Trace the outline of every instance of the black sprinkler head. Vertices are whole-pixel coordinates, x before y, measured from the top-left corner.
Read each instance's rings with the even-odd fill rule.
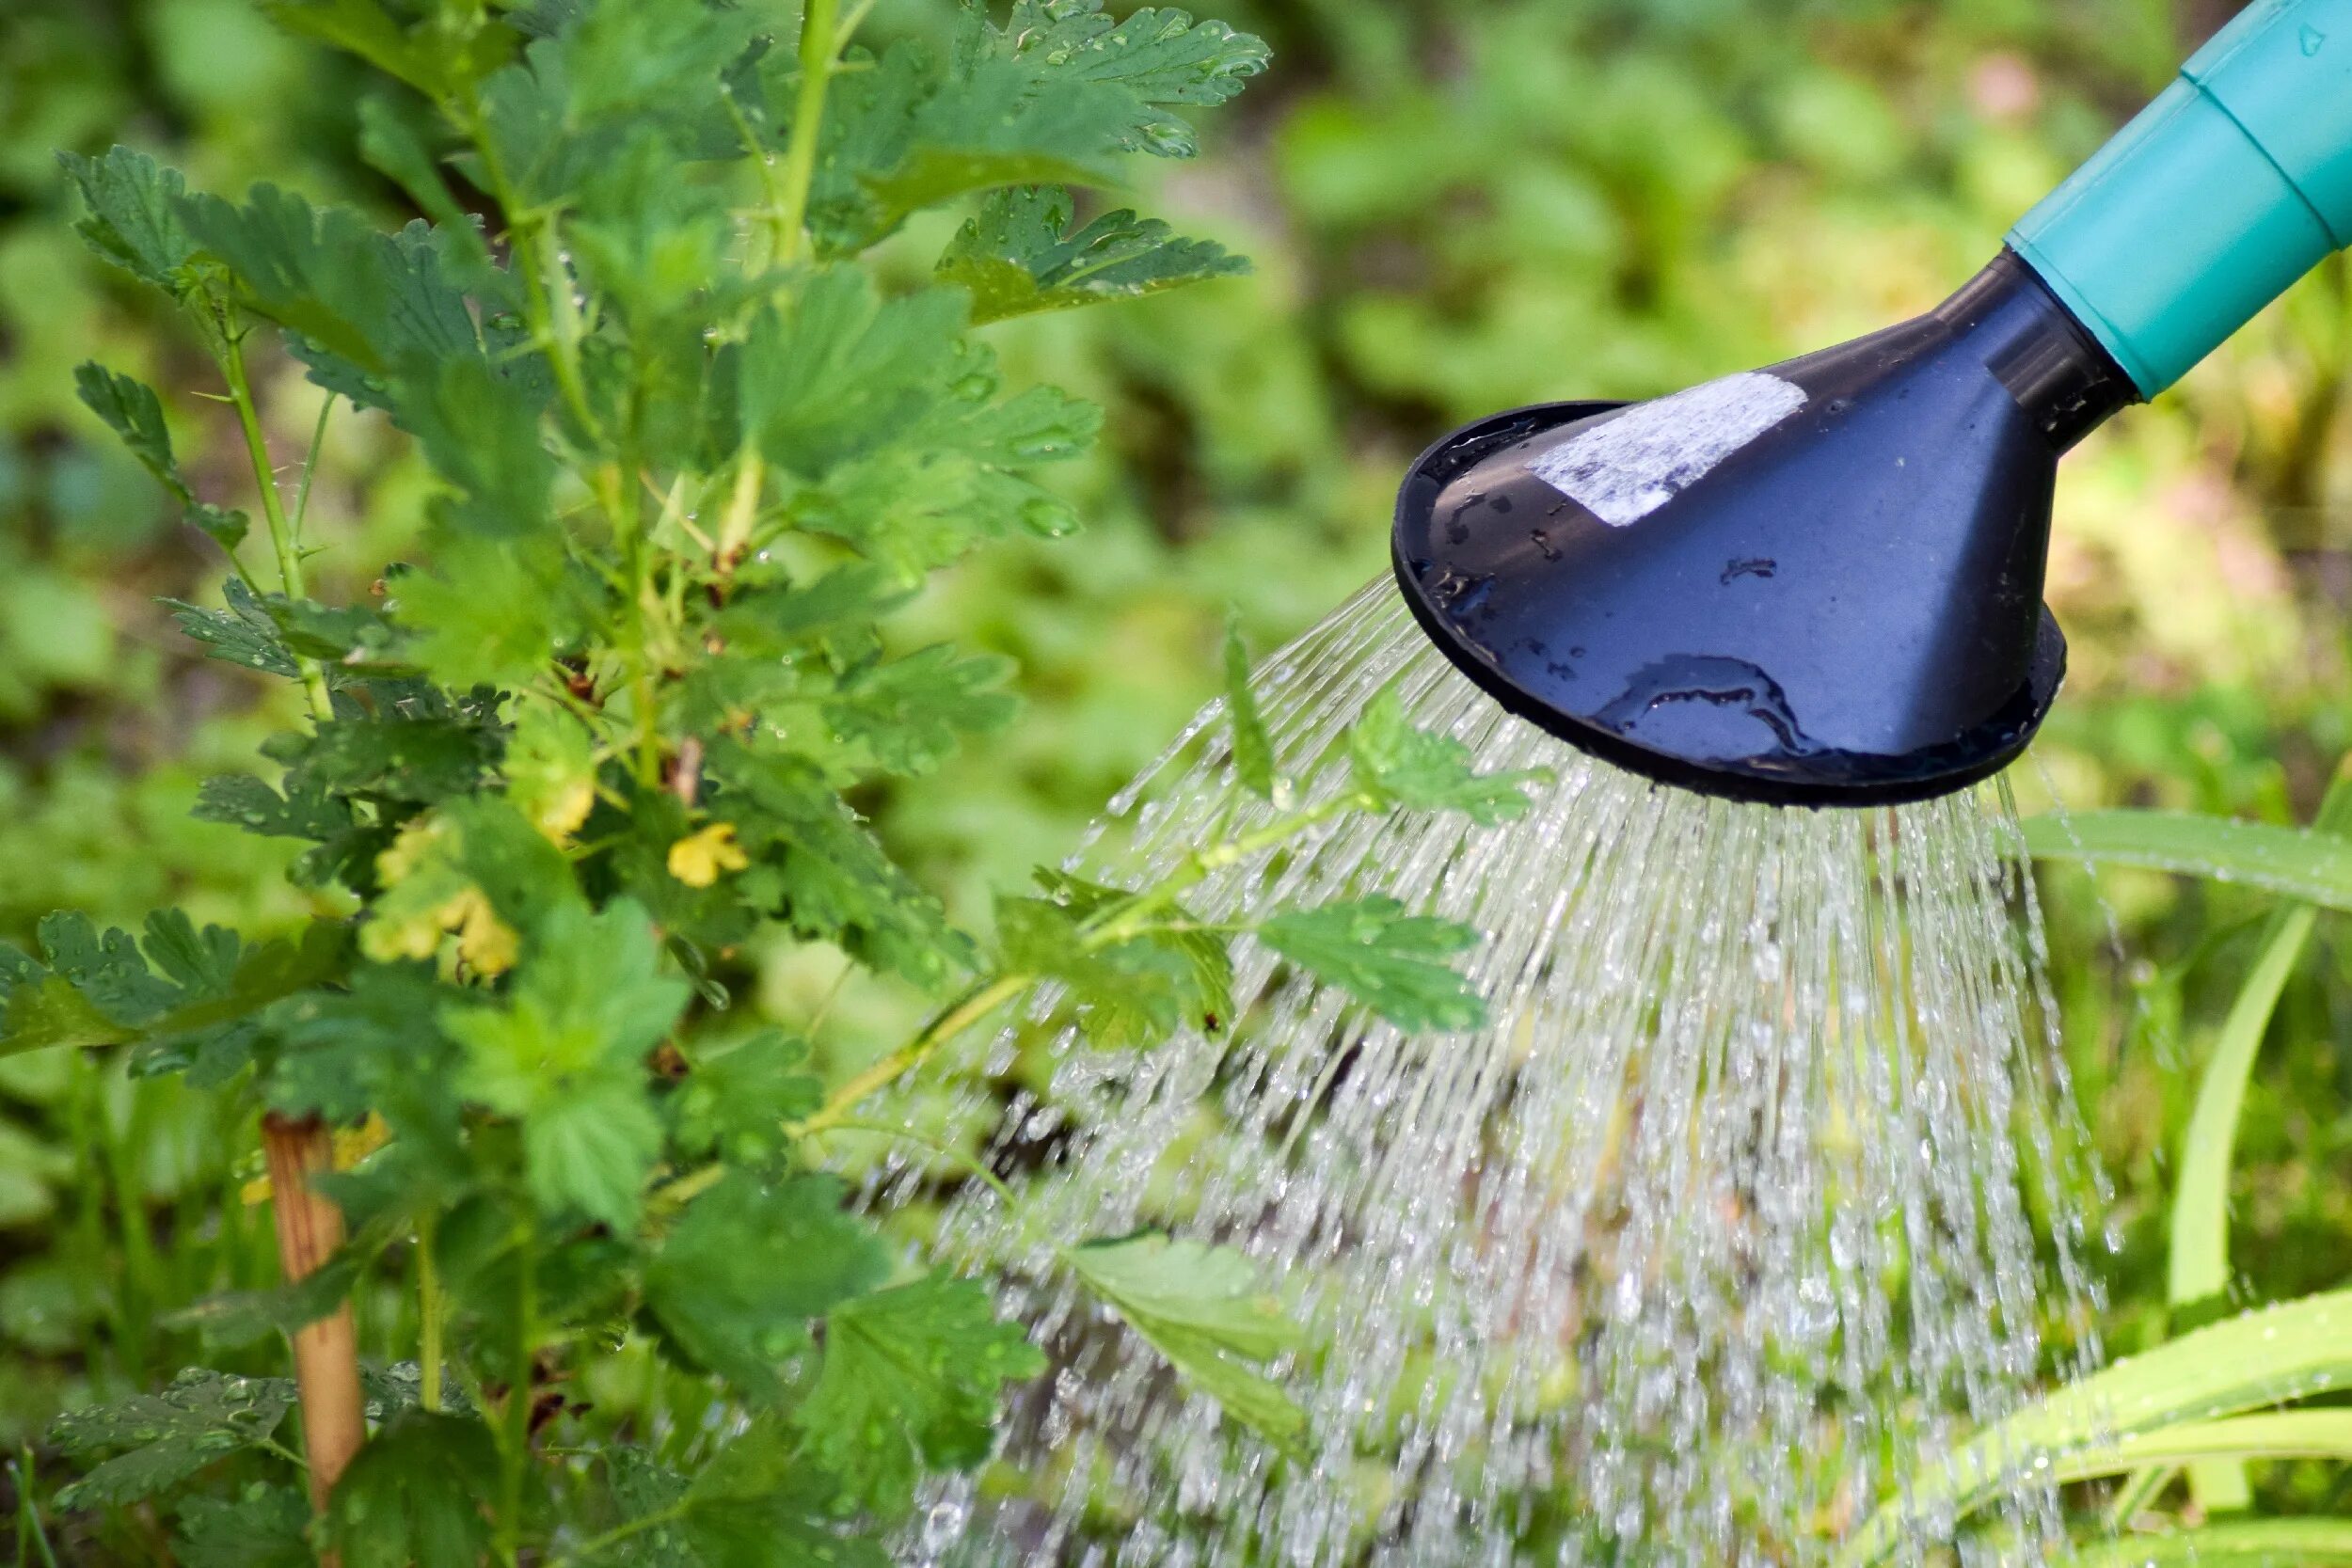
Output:
[[[1515,714],[1613,763],[1680,787],[1772,804],[1868,805],[1928,799],[1987,778],[2019,755],[2045,715],[2064,672],[2065,641],[2041,600],[2058,459],[2088,432],[2140,395],[2133,383],[2027,266],[2008,251],[1950,299],[1921,317],[1850,343],[1639,404],[1555,403],[1496,416],[1457,430],[1423,453],[1402,486],[1391,542],[1397,580],[1422,627],[1461,670]]]

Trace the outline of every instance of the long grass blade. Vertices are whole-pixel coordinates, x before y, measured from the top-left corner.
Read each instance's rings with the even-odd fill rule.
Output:
[[[2352,1385],[2352,1291],[2344,1289],[2250,1312],[2197,1331],[2055,1391],[1963,1444],[1945,1465],[1926,1466],[1912,1479],[1907,1498],[1890,1499],[1857,1531],[1837,1559],[1842,1568],[1883,1562],[1899,1547],[1906,1516],[1946,1511],[1962,1517],[2003,1494],[2009,1477],[2020,1468],[2077,1465],[2092,1453],[2183,1422],[2211,1423],[2224,1417]]]
[[[2352,1518],[2312,1517],[2234,1522],[2168,1534],[2127,1536],[2099,1544],[2058,1560],[2058,1568],[2170,1568],[2177,1564],[2196,1564],[2198,1568],[2332,1568],[2352,1563]]]
[[[2252,886],[2334,910],[2352,911],[2352,842],[2305,830],[2185,813],[2115,810],[2074,814],[2047,814],[2023,822],[2026,846],[2036,858],[2138,866]]]

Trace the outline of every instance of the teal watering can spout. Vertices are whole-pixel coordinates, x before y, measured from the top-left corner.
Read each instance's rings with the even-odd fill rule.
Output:
[[[2329,253],[2352,245],[2352,0],[2265,0],[2242,12],[2184,68],[2178,79],[2094,158],[2017,224],[2008,241],[2150,398],[2168,388]]]
[[[1391,546],[1400,590],[1425,632],[1462,673],[1515,715],[1600,757],[1670,785],[1773,805],[1872,806],[1956,791],[2005,767],[2026,748],[2055,699],[2065,669],[2064,637],[2042,602],[2059,457],[2102,421],[2165,389],[2330,252],[2352,243],[2352,0],[2265,0],[2236,19],[2107,148],[2024,219],[1985,271],[1931,311],[1858,340],[1631,406],[1574,402],[1517,410],[1469,425],[1428,449],[1401,487]]]

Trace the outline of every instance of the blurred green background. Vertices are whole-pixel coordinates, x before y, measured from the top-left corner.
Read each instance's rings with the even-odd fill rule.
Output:
[[[964,913],[1070,847],[1089,815],[1212,693],[1229,604],[1262,649],[1300,630],[1381,565],[1391,487],[1416,450],[1454,423],[1514,404],[1569,396],[1641,397],[1827,343],[1927,307],[1985,261],[2013,219],[2155,89],[2230,8],[2204,1],[1575,0],[1470,6],[1262,1],[1220,12],[1275,44],[1275,72],[1213,122],[1209,154],[1148,194],[1156,210],[1255,258],[1252,277],[997,329],[1014,375],[1057,381],[1109,409],[1101,451],[1060,480],[1090,523],[1081,539],[1010,546],[952,575],[910,614],[909,637],[956,634],[1019,658],[1025,719],[936,778],[864,804]],[[162,902],[253,927],[302,913],[264,841],[185,818],[201,776],[245,767],[292,695],[193,656],[154,599],[210,591],[206,547],[72,397],[72,365],[92,356],[164,387],[190,467],[220,500],[245,500],[196,356],[76,243],[52,150],[132,142],[229,191],[262,177],[405,218],[397,194],[350,154],[357,67],[278,35],[242,0],[8,0],[0,8],[0,939],[62,905],[126,924]],[[2352,728],[2344,612],[2352,589],[2352,272],[2337,258],[2166,398],[2094,437],[2068,465],[2049,593],[2074,647],[2067,697],[2014,784],[2023,805],[2160,804],[2280,820],[2306,819]],[[24,1439],[64,1401],[163,1376],[196,1350],[170,1312],[212,1290],[268,1276],[233,1109],[87,1062],[43,1054],[0,1062],[0,1441]],[[2043,881],[2076,1099],[2116,1180],[2110,1349],[2163,1335],[2163,1205],[2198,1063],[2250,958],[2265,904],[2256,895],[2139,874],[2050,871]],[[2352,956],[2330,919],[2280,1010],[2241,1135],[2235,1252],[2249,1301],[2341,1283],[2352,1262]],[[421,472],[376,419],[337,414],[314,504],[326,598],[357,590],[404,548],[421,505]],[[318,396],[282,358],[267,371],[280,451],[305,449]],[[830,966],[779,961],[763,1002],[790,1014],[832,985]],[[878,30],[933,24],[944,5],[885,0]],[[910,278],[945,237],[935,228],[902,241]],[[903,1004],[881,994],[845,1004],[882,1028]]]

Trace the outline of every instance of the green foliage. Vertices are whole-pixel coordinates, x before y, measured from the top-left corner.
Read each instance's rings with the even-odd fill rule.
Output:
[[[1244,786],[1262,798],[1287,803],[1282,783],[1278,779],[1271,741],[1252,689],[1248,658],[1237,627],[1229,624],[1225,648],[1225,690],[1234,775]]]
[[[1128,209],[1106,213],[1073,230],[1072,197],[1059,186],[1028,186],[994,193],[940,259],[938,275],[970,293],[974,322],[986,323],[1035,312],[1070,309],[1109,299],[1138,297],[1208,277],[1244,273],[1248,263],[1212,242],[1177,238],[1164,221],[1139,219]]]
[[[2242,883],[2333,910],[2352,910],[2352,842],[2260,822],[2240,821],[2187,813],[2128,810],[2075,813],[2027,819],[2026,845],[2036,857],[2143,867]]]
[[[121,438],[125,447],[183,506],[186,519],[225,549],[233,552],[249,531],[249,520],[243,513],[214,506],[199,499],[177,464],[158,395],[145,384],[90,362],[77,368],[76,380],[80,400]]]
[[[2299,1517],[2212,1525],[2157,1536],[2137,1536],[2095,1545],[2063,1560],[2064,1568],[2170,1568],[2176,1564],[2198,1564],[2207,1568],[2265,1568],[2292,1562],[2301,1568],[2323,1568],[2352,1562],[2352,1518]]]
[[[294,1487],[256,1482],[228,1498],[198,1494],[182,1501],[172,1547],[183,1568],[309,1568],[316,1560],[307,1537],[310,1513],[309,1502]]]
[[[324,1522],[324,1534],[352,1568],[401,1568],[409,1563],[476,1562],[491,1545],[491,1530],[482,1504],[482,1479],[497,1469],[497,1449],[488,1430],[478,1420],[412,1409],[401,1412],[376,1433],[335,1486]]]
[[[994,1415],[1001,1384],[1035,1376],[1046,1365],[1017,1326],[996,1321],[987,1291],[974,1281],[930,1279],[852,1298],[827,1314],[824,1357],[814,1386],[794,1418],[807,1452],[836,1480],[835,1509],[894,1518],[911,1503],[915,1478],[927,1467],[970,1467],[985,1458],[993,1442]]]
[[[1405,721],[1402,700],[1391,689],[1369,704],[1348,740],[1357,784],[1379,803],[1410,809],[1459,811],[1485,826],[1514,819],[1525,811],[1528,801],[1521,786],[1549,777],[1541,771],[1475,773],[1469,749],[1457,740],[1411,728]]]
[[[737,1170],[684,1208],[646,1271],[646,1301],[672,1343],[692,1362],[726,1376],[755,1399],[779,1397],[778,1366],[809,1348],[811,1321],[883,1283],[890,1261],[875,1236],[841,1212],[841,1188],[830,1178],[801,1175],[771,1183]]]
[[[1260,1289],[1249,1262],[1236,1252],[1152,1232],[1065,1249],[1063,1257],[1082,1281],[1194,1386],[1216,1400],[1227,1413],[1287,1451],[1299,1451],[1308,1428],[1305,1416],[1264,1368],[1304,1343],[1303,1334],[1274,1298]]]
[[[1397,900],[1379,895],[1277,915],[1261,925],[1259,935],[1268,947],[1348,992],[1401,1030],[1458,1031],[1476,1027],[1486,1016],[1481,999],[1447,962],[1475,944],[1479,935],[1467,926],[1435,917],[1408,914]]]
[[[114,1405],[73,1413],[57,1420],[50,1439],[71,1455],[99,1461],[59,1497],[62,1507],[129,1504],[166,1492],[217,1460],[268,1442],[295,1402],[292,1379],[259,1379],[190,1369],[157,1394],[135,1396]]]
[[[1851,1538],[1838,1561],[1850,1568],[1884,1560],[1899,1547],[1902,1510],[1948,1507],[1963,1514],[1998,1496],[2008,1467],[2019,1463],[2062,1465],[2078,1459],[2117,1470],[2132,1467],[2132,1458],[2113,1458],[2113,1445],[2183,1422],[2201,1422],[2330,1390],[2352,1379],[2352,1338],[2343,1331],[2352,1307],[2352,1292],[2333,1291],[2251,1312],[2208,1326],[2059,1388],[1982,1433],[1954,1452],[1949,1466],[1914,1476],[1910,1497],[1890,1502]]]
[[[889,630],[927,576],[991,542],[1067,534],[1075,517],[1034,472],[1088,448],[1099,413],[1049,385],[1010,386],[975,322],[1150,293],[1242,270],[1238,259],[1122,210],[1076,228],[1065,184],[1120,182],[1125,153],[1190,154],[1183,109],[1224,101],[1265,60],[1258,40],[1171,10],[1106,18],[1092,0],[1024,0],[1005,24],[967,11],[947,52],[903,40],[869,60],[837,35],[779,50],[753,13],[675,0],[425,19],[375,0],[286,0],[271,15],[406,84],[359,110],[360,149],[431,214],[399,229],[265,182],[239,199],[197,191],[138,153],[69,161],[97,252],[183,310],[238,416],[278,581],[230,577],[218,605],[171,604],[209,657],[297,688],[309,719],[262,745],[275,772],[215,775],[196,798],[201,819],[305,845],[290,871],[326,910],[302,944],[254,943],[167,911],[137,940],[68,915],[43,925],[40,957],[0,957],[8,1045],[132,1045],[141,1065],[253,1096],[278,1114],[366,1130],[362,1157],[323,1185],[353,1224],[345,1247],[296,1286],[220,1293],[172,1320],[225,1348],[317,1321],[400,1258],[419,1289],[421,1372],[391,1393],[313,1533],[351,1564],[505,1559],[598,1535],[597,1560],[879,1561],[871,1532],[904,1516],[926,1473],[984,1460],[1005,1387],[1048,1366],[977,1280],[892,1277],[891,1249],[811,1163],[810,1140],[1013,995],[1051,982],[1099,1045],[1146,1051],[1178,1028],[1226,1025],[1235,936],[1194,920],[1181,895],[1209,870],[1332,814],[1403,799],[1494,816],[1503,797],[1397,724],[1367,788],[1133,892],[1042,875],[1043,895],[1000,906],[998,968],[877,840],[848,794],[931,773],[1013,717],[1007,660]],[[274,337],[331,401],[383,411],[431,475],[419,564],[391,562],[365,604],[312,598],[302,535],[309,473],[289,510],[273,474],[252,365]],[[275,1446],[291,1390],[207,1373],[60,1428],[64,1446],[95,1458],[74,1502],[170,1497],[193,1558],[246,1529],[260,1554],[297,1552],[283,1479],[207,1491],[212,1461]],[[1149,1239],[1073,1252],[1072,1267],[1173,1365],[1279,1444],[1303,1430],[1264,1363],[1299,1340],[1233,1257]],[[966,979],[964,1001],[868,1073],[829,1092],[799,1038],[719,1026],[749,941],[830,945],[860,968],[926,989]],[[574,1347],[628,1333],[752,1419],[689,1466],[615,1439],[584,1486],[541,1451]],[[1400,1019],[1446,1016],[1462,933],[1367,904],[1265,930]],[[89,364],[81,396],[199,525],[233,551],[246,521],[199,498],[151,388]],[[923,209],[988,190],[922,290],[896,292],[860,253]],[[1262,731],[1244,770],[1273,792]],[[1236,711],[1253,713],[1235,644]]]

